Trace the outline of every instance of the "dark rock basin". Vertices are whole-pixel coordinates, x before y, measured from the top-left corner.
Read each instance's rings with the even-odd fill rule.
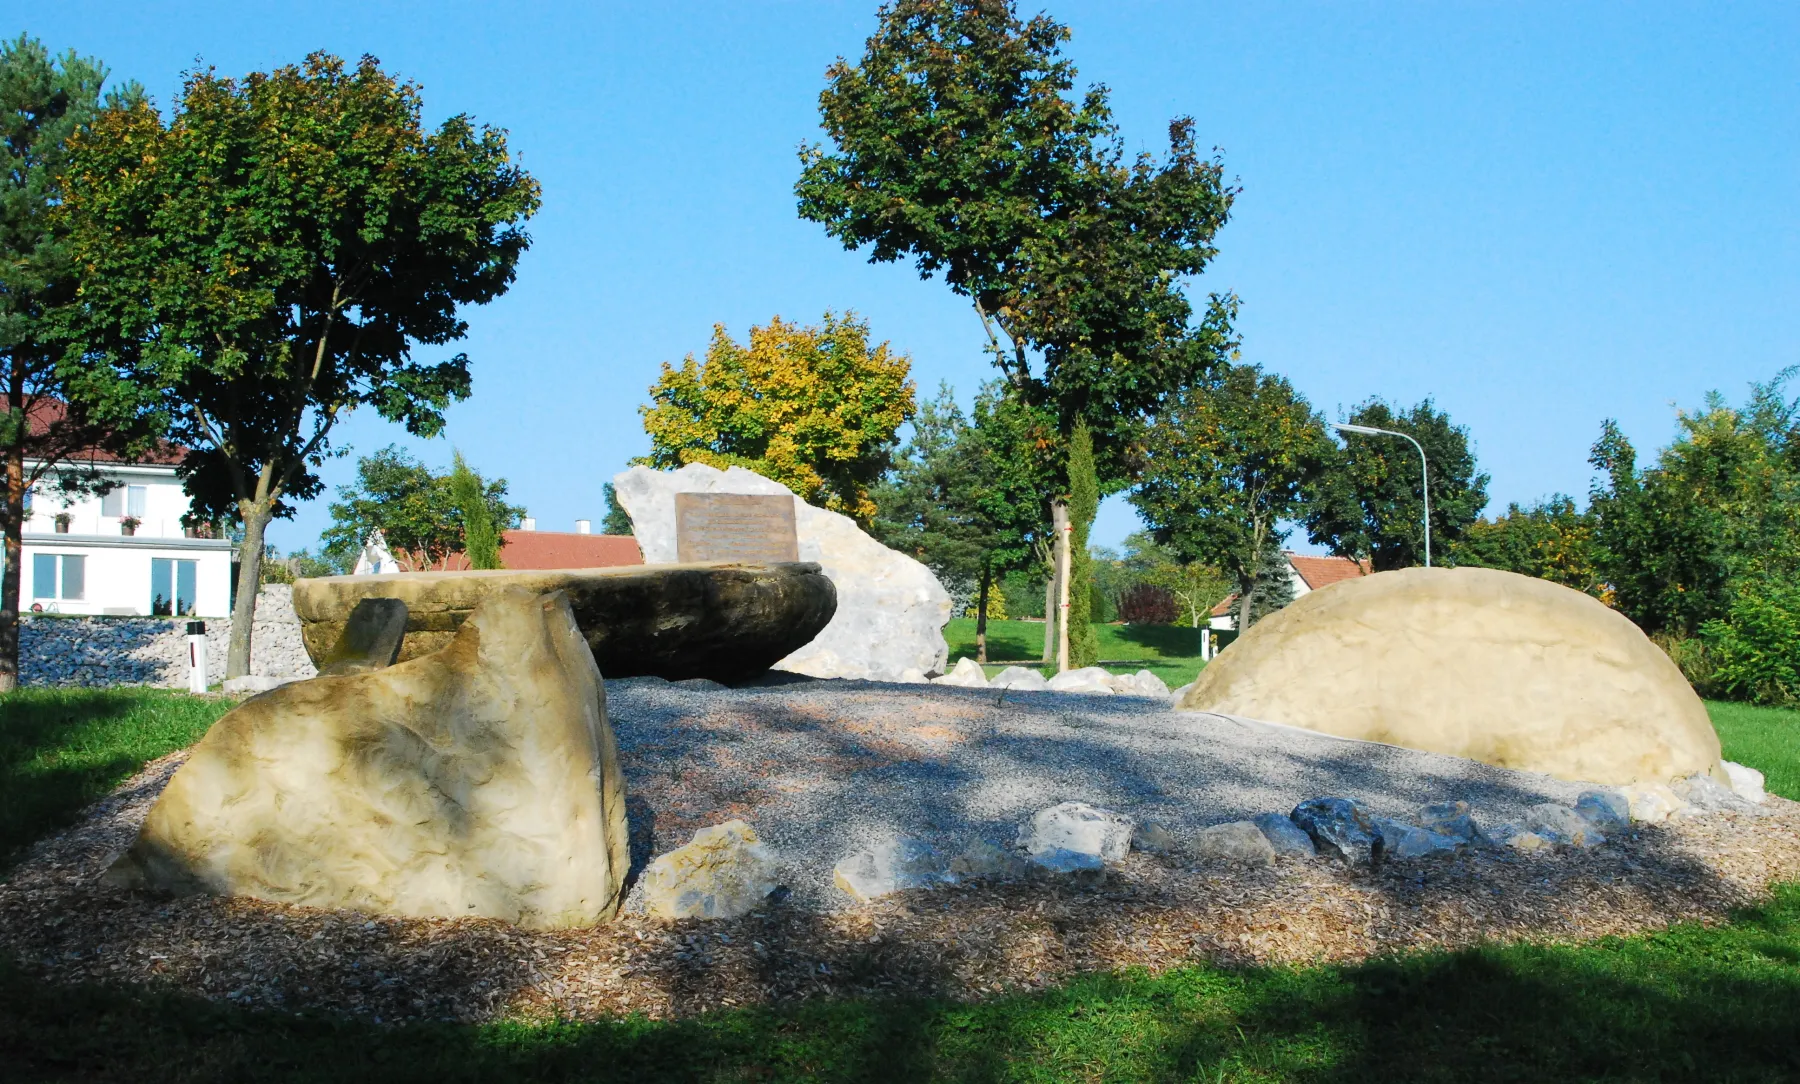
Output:
[[[698,564],[539,571],[475,571],[407,573],[302,579],[294,585],[293,602],[308,653],[317,665],[337,642],[352,608],[363,598],[395,598],[407,603],[408,617],[399,662],[441,650],[485,594],[504,586],[521,586],[537,592],[564,591],[603,676],[610,678],[650,675],[676,680],[700,677],[728,683],[752,679],[817,636],[836,612],[836,590],[815,562],[762,565]]]

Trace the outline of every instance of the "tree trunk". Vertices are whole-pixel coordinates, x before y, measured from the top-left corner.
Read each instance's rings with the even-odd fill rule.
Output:
[[[1052,523],[1056,541],[1057,631],[1057,648],[1056,665],[1058,674],[1069,669],[1069,633],[1068,629],[1070,585],[1071,539],[1072,529],[1067,502],[1059,500],[1052,503]]]
[[[0,693],[10,692],[18,687],[20,662],[20,615],[22,580],[22,537],[24,498],[23,444],[21,439],[6,450],[4,508],[4,571],[0,575]]]
[[[1253,574],[1246,579],[1240,581],[1240,600],[1237,633],[1241,636],[1248,631],[1252,617],[1252,597],[1258,578]]]
[[[981,570],[978,593],[978,611],[976,637],[977,653],[977,662],[983,664],[988,662],[986,635],[988,616],[988,605],[991,581],[991,567],[984,562]]]
[[[1052,560],[1046,578],[1044,612],[1044,640],[1041,663],[1047,665],[1054,661],[1057,624],[1055,606],[1057,595],[1056,577]]]
[[[251,655],[254,614],[265,547],[264,542],[266,527],[272,517],[274,498],[266,497],[258,501],[240,501],[240,510],[246,531],[239,552],[239,571],[225,677],[230,678],[251,674]]]

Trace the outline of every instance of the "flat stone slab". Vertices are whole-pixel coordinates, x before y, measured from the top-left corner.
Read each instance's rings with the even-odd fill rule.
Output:
[[[406,628],[398,662],[420,657],[445,647],[482,598],[505,587],[522,587],[537,594],[560,590],[568,596],[576,621],[604,677],[656,676],[674,680],[705,678],[731,683],[754,677],[810,641],[830,622],[836,610],[837,591],[816,563],[796,562],[766,565],[704,564],[571,570],[430,572],[314,578],[297,581],[292,598],[308,654],[319,664],[336,645],[355,606],[364,599],[397,599],[407,606]]]

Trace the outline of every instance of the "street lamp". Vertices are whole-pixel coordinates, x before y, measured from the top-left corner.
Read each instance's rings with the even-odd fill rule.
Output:
[[[1420,454],[1422,470],[1422,494],[1424,506],[1424,563],[1427,568],[1431,567],[1430,518],[1428,466],[1424,450],[1417,440],[1405,433],[1361,425],[1332,422],[1332,427],[1341,432],[1365,435],[1397,437],[1411,442]]]

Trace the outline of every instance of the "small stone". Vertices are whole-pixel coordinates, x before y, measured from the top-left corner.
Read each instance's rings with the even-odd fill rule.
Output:
[[[1351,865],[1376,865],[1381,861],[1383,844],[1370,817],[1360,804],[1353,800],[1336,797],[1322,797],[1299,803],[1290,815],[1292,820],[1312,838],[1319,853]]]
[[[1105,862],[1097,855],[1060,848],[1051,848],[1044,851],[1031,854],[1027,859],[1030,864],[1048,872],[1060,874],[1090,874],[1104,872]]]
[[[1586,847],[1604,843],[1605,839],[1589,821],[1570,807],[1554,803],[1544,803],[1530,807],[1526,812],[1525,829],[1559,845]]]
[[[1132,817],[1079,802],[1066,802],[1036,812],[1030,823],[1020,828],[1017,842],[1021,849],[1034,856],[1060,849],[1094,856],[1105,861],[1120,861],[1128,854],[1135,823]]]
[[[1013,880],[1023,879],[1029,872],[1029,863],[1019,854],[986,841],[977,841],[950,861],[949,873],[960,879]]]
[[[927,683],[928,679],[924,673],[917,668],[910,667],[902,670],[897,682],[903,684],[918,684]]]
[[[1256,816],[1253,821],[1266,837],[1277,855],[1310,858],[1316,856],[1317,850],[1310,836],[1289,817],[1278,813],[1264,813]]]
[[[1514,823],[1506,823],[1493,830],[1491,837],[1501,846],[1506,847],[1525,853],[1532,853],[1551,849],[1554,845],[1550,840],[1534,832],[1529,831]]]
[[[1676,796],[1672,788],[1663,783],[1638,783],[1619,788],[1628,803],[1629,815],[1634,822],[1658,823],[1666,820],[1684,808],[1686,803]]]
[[[1686,808],[1679,811],[1681,815],[1694,815],[1719,812],[1759,812],[1758,806],[1740,796],[1735,790],[1704,774],[1697,774],[1675,781],[1671,788],[1676,795],[1686,803]]]
[[[1374,825],[1381,838],[1384,860],[1404,860],[1439,854],[1453,854],[1467,846],[1466,841],[1458,837],[1425,829],[1416,825],[1390,818],[1374,818]]]
[[[1160,677],[1146,669],[1141,669],[1133,675],[1122,677],[1114,682],[1115,691],[1122,694],[1158,698],[1167,698],[1170,694],[1170,690]]]
[[[1493,845],[1493,841],[1482,830],[1472,817],[1468,803],[1462,801],[1424,805],[1413,818],[1413,824],[1427,831],[1449,836],[1473,846],[1485,847]]]
[[[983,688],[989,686],[983,668],[971,659],[962,657],[948,674],[933,681],[937,684],[960,687]]]
[[[1131,849],[1151,854],[1166,854],[1176,846],[1176,839],[1163,824],[1153,821],[1140,822],[1134,829],[1131,838]]]
[[[1197,858],[1267,865],[1273,863],[1276,851],[1270,841],[1256,823],[1246,820],[1215,825],[1202,830],[1195,835],[1191,849]]]
[[[1595,830],[1604,833],[1621,831],[1629,827],[1631,816],[1629,798],[1615,790],[1597,789],[1582,792],[1575,805],[1575,811],[1592,825]]]
[[[1047,686],[1051,691],[1092,695],[1114,695],[1114,690],[1111,683],[1113,674],[1103,668],[1096,666],[1064,671],[1049,679]]]
[[[947,869],[935,849],[923,841],[908,837],[899,837],[842,857],[834,867],[834,884],[858,902],[866,902],[896,891],[927,887],[946,881]]]
[[[1749,802],[1760,805],[1764,802],[1766,796],[1764,787],[1765,778],[1762,772],[1735,762],[1723,761],[1723,766],[1729,778],[1731,789],[1740,797]]]
[[[758,908],[777,887],[778,861],[747,823],[735,819],[696,832],[690,844],[656,858],[642,875],[646,908],[653,917],[669,920],[690,918],[711,919],[735,918]]]
[[[1017,691],[1037,691],[1047,689],[1048,683],[1039,670],[1020,666],[1009,666],[993,677],[989,682],[991,686],[1011,689]]]

